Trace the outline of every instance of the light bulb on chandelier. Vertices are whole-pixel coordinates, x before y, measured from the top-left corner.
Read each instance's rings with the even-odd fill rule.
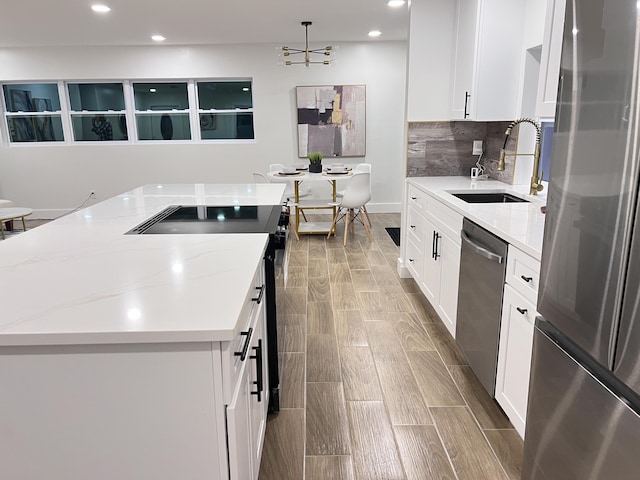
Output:
[[[284,46],[277,48],[281,51],[281,55],[285,59],[281,63],[287,66],[292,65],[304,65],[307,67],[313,64],[330,65],[334,63],[333,57],[336,47],[330,46],[325,46],[324,48],[312,49],[309,48],[308,33],[308,27],[313,23],[310,21],[302,21],[301,25],[305,27],[305,49],[300,49]],[[296,55],[301,55],[301,57],[297,57]]]

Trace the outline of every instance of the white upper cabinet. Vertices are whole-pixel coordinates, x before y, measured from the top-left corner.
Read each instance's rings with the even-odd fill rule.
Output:
[[[566,4],[565,0],[548,0],[547,8],[541,58],[540,74],[538,84],[538,88],[536,108],[536,116],[543,118],[551,118],[555,117],[555,113],[559,76],[565,9]]]
[[[525,5],[525,0],[457,0],[455,36],[455,58],[453,68],[453,76],[452,119],[484,121],[511,120],[516,117],[519,93]]]

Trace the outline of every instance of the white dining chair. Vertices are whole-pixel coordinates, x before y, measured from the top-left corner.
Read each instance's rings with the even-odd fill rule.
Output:
[[[364,172],[359,173],[354,173],[348,182],[341,200],[335,203],[337,210],[327,238],[330,238],[331,234],[336,234],[336,223],[343,218],[345,219],[344,236],[343,245],[346,247],[349,224],[351,223],[352,234],[354,229],[353,224],[357,221],[362,224],[367,234],[367,236],[371,241],[371,235],[367,221],[363,221],[360,217],[360,212],[364,212],[364,207],[371,197],[370,186],[370,173]]]
[[[252,175],[253,175],[254,183],[258,184],[259,183],[270,183],[269,179],[265,174],[257,172],[253,172]]]
[[[359,163],[353,170],[354,174],[357,173],[367,173],[371,174],[371,164],[365,163]],[[370,228],[372,225],[371,221],[365,206],[363,206],[362,209],[366,217],[366,218]],[[344,190],[340,191],[336,192],[336,198],[340,198],[344,196]],[[369,191],[371,188],[371,183],[369,180]]]

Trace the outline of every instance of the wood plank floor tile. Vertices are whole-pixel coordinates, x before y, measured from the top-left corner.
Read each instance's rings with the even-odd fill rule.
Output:
[[[331,302],[331,294],[329,278],[325,277],[313,277],[308,279],[308,302]]]
[[[346,264],[348,263],[344,249],[340,248],[327,248],[327,259],[330,264],[342,263]]]
[[[406,297],[416,312],[424,322],[440,322],[438,314],[435,311],[433,307],[425,296],[420,292],[418,293],[406,293]]]
[[[316,260],[310,258],[308,266],[308,278],[317,277],[329,277],[329,273],[328,264],[325,257],[321,260]]]
[[[467,407],[442,407],[430,409],[435,421],[435,423],[445,448],[451,460],[459,480],[506,480],[506,476],[494,454]]]
[[[336,310],[334,319],[338,344],[340,346],[368,346],[367,334],[360,310]]]
[[[305,353],[281,353],[281,364],[280,405],[281,408],[304,408],[305,382]]]
[[[413,278],[402,278],[399,280],[401,286],[405,292],[405,293],[418,294],[422,294],[420,288]]]
[[[388,420],[383,402],[347,402],[347,410],[352,439],[352,454],[356,475],[359,480],[404,480],[404,474],[395,442],[392,427]]]
[[[382,394],[379,383],[376,369],[371,351],[368,347],[355,347],[347,346],[339,348],[340,357],[340,361],[345,398],[347,401],[352,400],[382,400]]]
[[[430,425],[422,426],[406,425],[408,426],[395,426],[394,430],[400,454],[405,471],[407,480],[425,480],[429,479],[456,480],[456,477],[435,427]]]
[[[473,372],[470,366],[449,366],[448,369],[471,411],[476,418],[481,428],[486,429],[506,429],[513,428],[508,418],[499,407],[495,400],[486,391]]]
[[[379,379],[392,425],[421,425],[434,424],[419,387],[408,362],[404,363],[376,362]]]
[[[508,429],[504,430],[485,430],[484,432],[501,464],[506,473],[509,480],[520,480],[521,476],[523,453],[523,441],[517,432],[513,429]]]
[[[291,240],[287,247],[291,249],[292,253],[295,251],[308,251],[309,245],[309,237],[301,236],[299,240],[293,241],[293,235],[289,237]]]
[[[377,362],[381,361],[386,362],[399,362],[403,363],[407,362],[405,352],[399,339],[396,333],[392,322],[384,321],[370,321],[365,323],[369,342],[374,358]]]
[[[307,305],[307,288],[297,287],[293,288],[287,288],[277,291],[277,311],[281,314],[302,314],[306,315]]]
[[[355,292],[362,292],[366,291],[371,292],[377,292],[379,288],[370,270],[351,270],[351,274],[354,287]]]
[[[385,299],[386,310],[392,312],[415,312],[411,304],[407,299],[407,295],[400,291],[397,293],[387,292],[383,295],[384,301]]]
[[[306,287],[308,283],[307,282],[308,277],[307,272],[307,266],[289,266],[287,270],[288,274],[287,287]]]
[[[329,270],[330,280],[332,284],[352,283],[352,279],[350,270],[347,263],[334,263],[329,265]]]
[[[436,351],[435,346],[431,339],[422,326],[416,326],[415,322],[409,314],[399,314],[399,319],[395,326],[395,331],[400,339],[402,345],[405,351],[419,350],[424,351]]]
[[[424,323],[425,330],[426,330],[433,342],[437,350],[442,357],[445,364],[448,365],[467,365],[468,363],[448,331],[440,321],[437,323]]]
[[[305,460],[305,480],[355,480],[351,456],[307,456]]]
[[[306,455],[347,455],[351,454],[350,437],[342,385],[341,383],[307,383],[306,450]]]
[[[385,266],[387,265],[386,260],[384,256],[380,250],[374,248],[364,251],[365,256],[369,265],[374,266],[374,265],[378,266],[382,265]]]
[[[466,405],[446,367],[437,352],[433,351],[410,351],[406,354],[424,398],[428,406],[453,406]]]
[[[332,294],[333,308],[336,310],[359,310],[359,305],[354,288],[352,284],[332,284],[331,290]]]
[[[309,258],[308,251],[304,250],[297,250],[295,255],[290,255],[289,260],[289,266],[296,266],[307,267]]]
[[[356,292],[356,296],[358,300],[359,309],[364,312],[388,312],[387,308],[386,300],[383,295],[378,292]]]
[[[309,260],[314,259],[319,259],[326,260],[326,247],[323,239],[317,239],[319,240],[310,241],[308,250],[309,252]]]
[[[348,265],[351,270],[368,270],[370,267],[367,261],[365,256],[363,252],[357,253],[352,253],[350,252],[346,254]]]
[[[278,314],[278,336],[279,352],[304,352],[306,349],[306,315],[296,314]]]
[[[307,321],[307,334],[333,334],[335,333],[333,309],[330,301],[323,301],[319,302],[308,302]]]
[[[335,335],[307,335],[307,382],[341,382],[341,375],[337,342]]]
[[[304,462],[305,409],[283,409],[278,414],[268,415],[267,424],[259,475],[260,480],[299,480],[303,478]]]

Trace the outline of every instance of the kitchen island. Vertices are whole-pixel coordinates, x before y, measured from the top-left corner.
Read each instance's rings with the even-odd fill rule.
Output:
[[[14,479],[213,478],[257,478],[266,414],[265,362],[264,348],[264,302],[256,302],[258,289],[264,284],[263,259],[268,233],[213,235],[124,235],[127,231],[171,205],[280,205],[285,185],[221,185],[187,184],[183,185],[149,185],[132,190],[0,243],[0,294],[3,306],[0,318],[0,458],[4,477]]]

